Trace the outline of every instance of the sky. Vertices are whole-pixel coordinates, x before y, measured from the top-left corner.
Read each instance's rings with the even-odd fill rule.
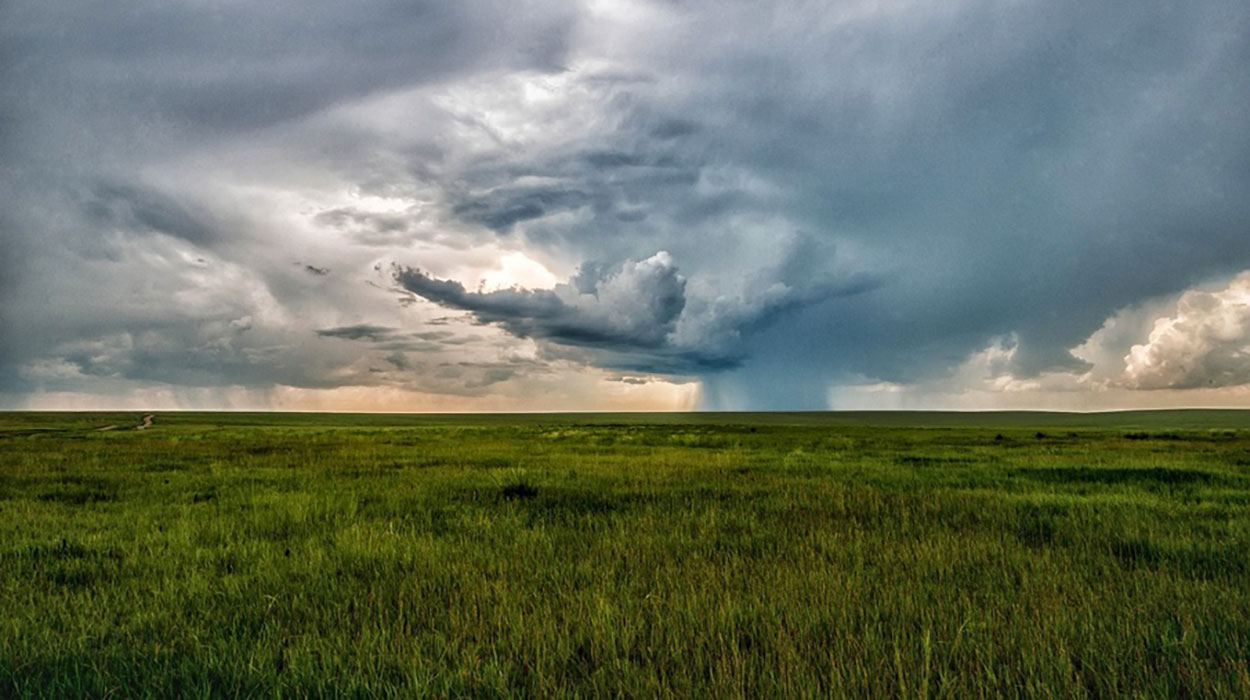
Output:
[[[1245,0],[1007,0],[775,2],[668,0],[553,2],[126,0],[105,4],[61,0],[5,0],[0,5],[0,409],[235,409],[419,411],[941,409],[1066,409],[1250,406],[1250,9]]]

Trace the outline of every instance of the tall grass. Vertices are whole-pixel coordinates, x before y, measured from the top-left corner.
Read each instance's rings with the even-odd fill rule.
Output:
[[[827,421],[812,416],[649,422],[643,417],[382,418],[376,428],[360,417],[158,416],[151,430],[92,432],[96,424],[134,425],[136,416],[7,414],[0,430],[0,696],[137,696],[300,695],[785,697],[863,695],[892,697],[1085,696],[1250,696],[1250,432],[1236,427],[1241,414],[1222,414],[1219,430],[1100,418],[1092,425],[976,416],[934,427]]]

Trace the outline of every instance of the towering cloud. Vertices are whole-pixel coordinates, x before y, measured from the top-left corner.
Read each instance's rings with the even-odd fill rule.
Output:
[[[1233,386],[1250,383],[1250,272],[1235,278],[1225,289],[1213,292],[1194,290],[1185,292],[1177,302],[1174,315],[1157,319],[1145,343],[1134,345],[1126,358],[1124,381],[1131,388],[1154,389],[1167,388],[1178,389]]]

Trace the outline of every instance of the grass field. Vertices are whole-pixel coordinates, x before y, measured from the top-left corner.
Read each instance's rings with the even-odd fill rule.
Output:
[[[1245,697],[1250,696],[1250,412],[1193,411],[1082,415],[1033,413],[673,414],[442,416],[158,413],[150,429],[138,431],[141,414],[0,414],[0,696],[190,696],[253,695],[554,696]]]

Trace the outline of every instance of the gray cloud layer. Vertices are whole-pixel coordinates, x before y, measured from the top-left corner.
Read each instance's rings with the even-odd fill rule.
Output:
[[[868,379],[906,384],[944,375],[1001,336],[1016,338],[1007,371],[1020,378],[1089,368],[1070,354],[1118,310],[1232,276],[1250,267],[1250,6],[1234,0],[1116,2],[764,3],[326,3],[239,5],[126,2],[106,10],[80,3],[16,0],[0,12],[0,394],[83,385],[85,377],[184,384],[327,386],[418,381],[417,357],[452,352],[463,333],[419,338],[428,316],[392,307],[372,267],[399,264],[398,284],[413,294],[542,345],[544,361],[700,377],[709,408],[823,408],[831,384]],[[1104,354],[1122,358],[1136,388],[1243,383],[1242,350],[1185,307],[1167,336],[1125,336]],[[492,267],[485,250],[517,250],[555,270],[583,272],[549,289],[470,291],[456,275]],[[437,390],[494,391],[537,369],[483,356]]]

